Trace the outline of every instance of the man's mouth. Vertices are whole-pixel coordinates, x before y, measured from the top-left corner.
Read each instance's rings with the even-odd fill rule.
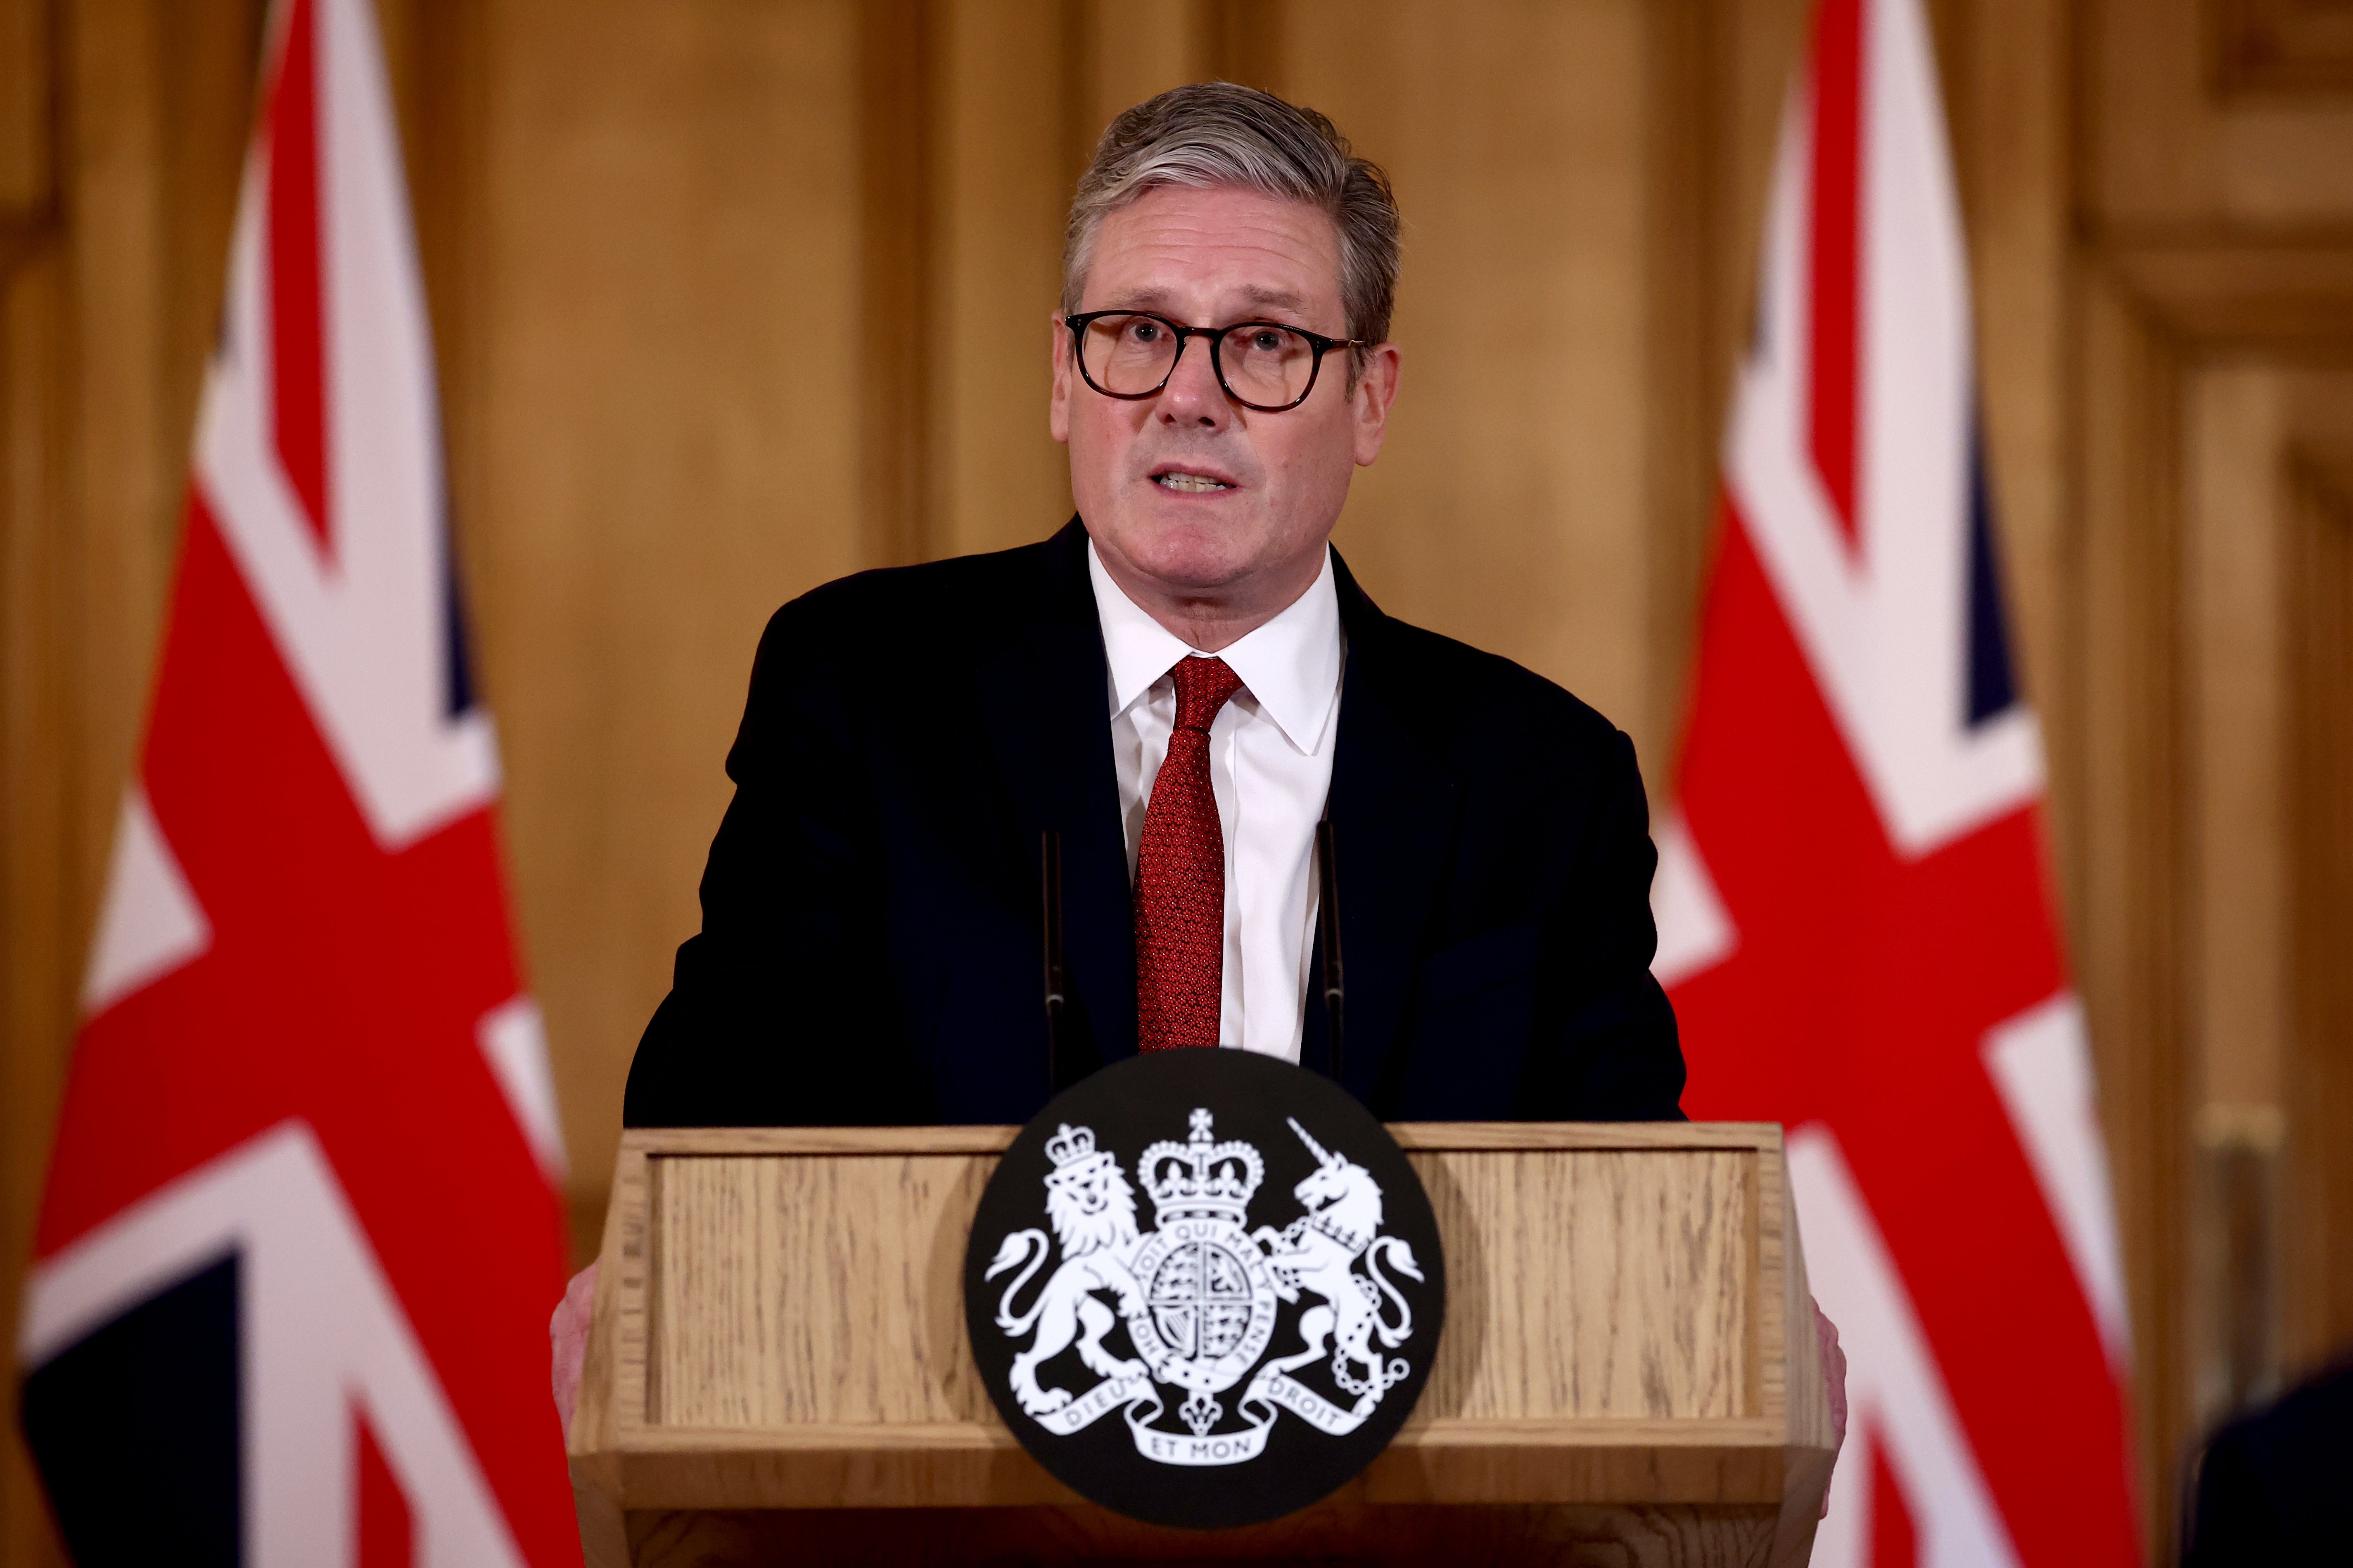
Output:
[[[1229,483],[1205,475],[1178,471],[1168,471],[1153,476],[1153,481],[1163,489],[1182,493],[1202,493],[1234,489]]]

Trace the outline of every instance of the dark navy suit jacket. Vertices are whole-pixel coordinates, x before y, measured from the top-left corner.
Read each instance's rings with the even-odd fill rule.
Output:
[[[642,1037],[628,1083],[628,1125],[1022,1123],[1065,1084],[1137,1048],[1130,888],[1109,728],[1107,668],[1079,523],[1049,541],[1013,551],[858,575],[822,587],[780,608],[764,634],[728,771],[737,786],[702,879],[703,930],[679,950],[673,987]],[[1674,1120],[1684,1074],[1672,1009],[1648,971],[1656,940],[1647,896],[1655,860],[1630,740],[1567,692],[1514,664],[1385,616],[1335,559],[1346,653],[1329,804],[1344,984],[1342,1082],[1386,1120]],[[1041,841],[1059,835],[1068,1005],[1050,1054],[1042,937]],[[1329,1068],[1321,1001],[1305,1011],[1303,1065]]]
[[[2214,1437],[2199,1463],[2183,1568],[2258,1568],[2344,1561],[2353,1539],[2353,1361],[2342,1360],[2269,1406],[2232,1422]]]

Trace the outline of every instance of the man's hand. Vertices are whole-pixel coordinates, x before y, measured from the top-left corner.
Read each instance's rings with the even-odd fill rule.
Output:
[[[598,1265],[595,1261],[571,1279],[551,1320],[553,1396],[567,1436],[574,1415],[584,1368]],[[1839,1407],[1842,1423],[1842,1392]]]
[[[1826,1384],[1833,1432],[1833,1472],[1836,1454],[1841,1448],[1848,1424],[1846,1388],[1846,1360],[1840,1343],[1837,1329],[1816,1302],[1811,1302],[1821,1363]],[[1820,1517],[1826,1518],[1829,1510],[1830,1487],[1826,1481]],[[576,1366],[574,1380],[576,1387]]]

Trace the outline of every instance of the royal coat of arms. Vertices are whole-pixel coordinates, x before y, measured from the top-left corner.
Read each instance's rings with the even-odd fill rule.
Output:
[[[1384,1191],[1366,1165],[1321,1142],[1294,1116],[1284,1121],[1314,1164],[1290,1190],[1300,1213],[1282,1228],[1250,1225],[1250,1209],[1268,1169],[1259,1147],[1217,1135],[1210,1109],[1193,1108],[1186,1140],[1153,1142],[1135,1160],[1134,1185],[1115,1152],[1099,1146],[1092,1128],[1061,1123],[1046,1141],[1045,1212],[1051,1228],[1021,1228],[1003,1237],[984,1276],[997,1289],[994,1327],[1018,1343],[1007,1379],[1021,1414],[1058,1437],[1076,1435],[1115,1410],[1123,1413],[1138,1456],[1171,1467],[1232,1466],[1260,1458],[1282,1411],[1330,1438],[1354,1435],[1413,1369],[1415,1315],[1404,1285],[1426,1280],[1409,1241],[1384,1232]],[[1044,1376],[1041,1371],[1070,1350],[1093,1382],[1073,1388]],[[1136,1187],[1154,1204],[1154,1228],[1138,1224]],[[1278,1331],[1284,1304],[1299,1305],[1287,1344]],[[1108,1343],[1121,1328],[1130,1355]]]

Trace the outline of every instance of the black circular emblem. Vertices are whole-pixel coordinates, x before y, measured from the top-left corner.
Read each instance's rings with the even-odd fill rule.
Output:
[[[1012,1142],[981,1196],[964,1271],[966,1317],[976,1359],[997,1408],[1029,1454],[1082,1496],[1140,1521],[1196,1529],[1271,1521],[1316,1501],[1361,1471],[1395,1435],[1418,1400],[1436,1352],[1444,1309],[1443,1262],[1433,1215],[1418,1178],[1385,1130],[1356,1100],[1318,1075],[1264,1056],[1228,1048],[1155,1052],[1100,1070],[1055,1099]]]

